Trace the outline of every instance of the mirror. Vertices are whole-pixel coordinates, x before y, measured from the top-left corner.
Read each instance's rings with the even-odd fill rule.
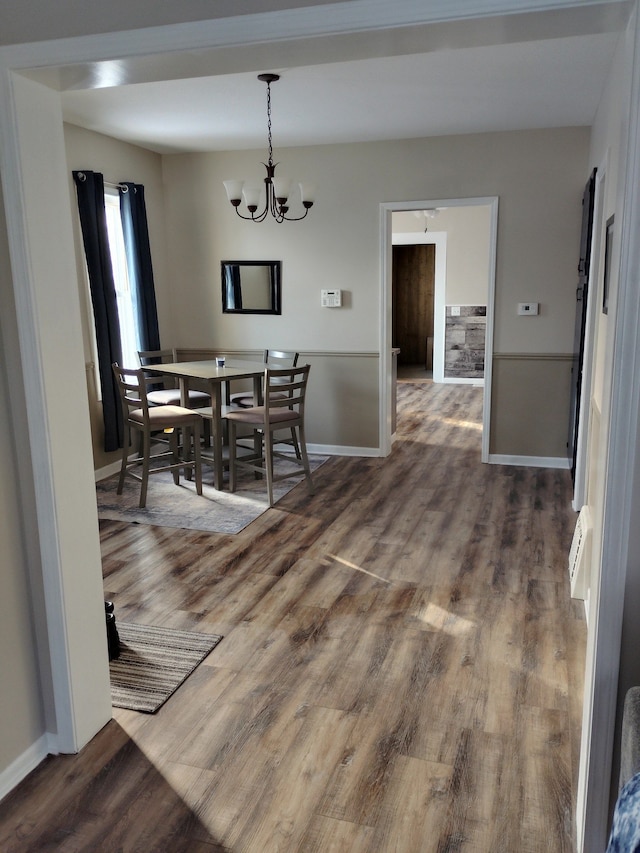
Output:
[[[281,261],[221,261],[223,313],[281,314]]]

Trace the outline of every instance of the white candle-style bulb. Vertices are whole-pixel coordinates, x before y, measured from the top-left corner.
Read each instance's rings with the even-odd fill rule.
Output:
[[[243,190],[243,194],[245,203],[248,207],[252,206],[256,208],[258,207],[260,195],[260,188],[253,186],[245,186]]]
[[[241,180],[231,179],[223,182],[229,201],[237,201],[242,198],[242,194],[244,182]]]
[[[283,199],[287,200],[289,196],[291,187],[291,180],[286,177],[273,178],[274,192],[276,199]]]
[[[301,194],[301,198],[302,202],[308,202],[313,203],[315,200],[316,188],[315,184],[303,183],[299,184]]]

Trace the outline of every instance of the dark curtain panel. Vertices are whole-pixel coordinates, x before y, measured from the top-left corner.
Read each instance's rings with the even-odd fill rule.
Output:
[[[139,350],[160,350],[160,342],[154,282],[143,185],[122,182],[119,186],[120,200],[120,207],[128,272],[136,321]]]
[[[122,358],[116,295],[107,232],[104,199],[104,182],[102,174],[89,171],[74,171],[73,176],[76,186],[80,219],[87,263],[96,332],[99,374],[101,383],[104,425],[104,447],[107,452],[116,450],[123,445],[123,429],[119,394],[111,363],[121,363]]]

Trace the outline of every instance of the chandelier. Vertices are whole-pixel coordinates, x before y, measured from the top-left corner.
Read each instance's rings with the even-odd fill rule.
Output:
[[[258,79],[267,84],[268,161],[264,164],[267,174],[264,180],[266,197],[263,209],[258,213],[258,209],[261,190],[260,186],[250,185],[241,180],[227,180],[223,182],[230,202],[240,218],[261,223],[269,213],[277,222],[301,220],[306,217],[314,202],[315,186],[308,184],[299,184],[302,204],[305,210],[301,216],[289,216],[289,198],[292,181],[288,178],[275,178],[276,165],[273,161],[272,133],[271,124],[271,84],[280,79],[278,74],[265,73],[258,75]],[[249,215],[242,214],[239,208],[243,198]]]

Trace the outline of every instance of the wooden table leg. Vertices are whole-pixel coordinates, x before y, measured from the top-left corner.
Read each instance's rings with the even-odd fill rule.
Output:
[[[253,377],[253,396],[255,403],[253,404],[259,406],[263,404],[263,382],[264,374]],[[254,436],[253,440],[254,450],[254,454],[259,458],[262,453],[262,439],[261,434],[254,430]]]
[[[191,454],[192,440],[195,440],[189,427],[183,428],[182,445],[182,454],[185,461],[190,460]],[[189,408],[189,382],[187,378],[179,378],[179,383],[181,403],[182,407]],[[183,474],[187,480],[191,480],[192,469],[183,468]]]
[[[181,402],[181,406],[185,408],[189,408],[189,382],[188,378],[179,377],[179,383]]]
[[[223,448],[222,419],[221,415],[222,403],[221,382],[211,382],[212,416],[212,430],[214,473],[214,488],[221,490],[223,487]]]

